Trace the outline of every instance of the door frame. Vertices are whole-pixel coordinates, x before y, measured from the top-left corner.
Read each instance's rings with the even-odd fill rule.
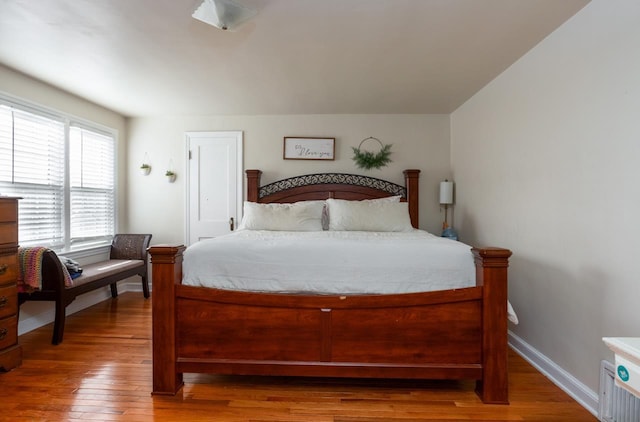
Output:
[[[191,140],[198,138],[221,138],[236,137],[236,170],[237,174],[236,195],[236,214],[234,217],[235,223],[235,227],[237,227],[242,216],[244,199],[244,180],[243,157],[243,140],[244,136],[243,131],[187,131],[185,135],[185,209],[184,240],[186,245],[190,245],[190,204],[191,200],[190,193],[190,158],[191,160],[190,152]]]

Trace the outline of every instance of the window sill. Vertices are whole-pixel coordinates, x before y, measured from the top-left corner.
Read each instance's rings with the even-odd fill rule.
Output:
[[[57,255],[62,255],[75,260],[80,260],[86,258],[95,257],[99,255],[109,255],[110,251],[110,245],[104,245],[100,246],[96,246],[88,248],[82,249],[62,251],[56,251]]]

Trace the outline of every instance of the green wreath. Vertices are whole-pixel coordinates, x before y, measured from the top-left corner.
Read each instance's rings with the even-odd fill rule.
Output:
[[[358,167],[367,170],[374,169],[378,169],[385,166],[393,160],[390,159],[391,151],[391,144],[383,145],[379,139],[372,137],[363,139],[358,147],[352,147],[354,154],[353,159],[357,166]],[[368,151],[361,151],[362,144],[368,140],[376,140],[380,145],[381,149],[376,153]]]

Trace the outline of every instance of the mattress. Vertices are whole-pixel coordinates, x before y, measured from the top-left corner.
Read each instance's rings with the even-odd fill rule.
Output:
[[[302,232],[241,230],[227,235],[201,241],[186,249],[183,266],[183,284],[239,291],[326,294],[386,294],[409,293],[462,288],[475,285],[475,269],[470,246],[418,230],[407,232],[369,232],[335,231]]]

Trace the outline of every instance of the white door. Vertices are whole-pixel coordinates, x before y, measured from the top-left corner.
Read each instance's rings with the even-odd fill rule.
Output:
[[[243,133],[238,130],[228,132],[186,132],[186,139],[187,156],[188,162],[186,166],[187,171],[186,232],[186,244],[189,245],[200,240],[217,236],[228,233],[239,223],[238,219],[241,213],[243,196],[242,153]]]

